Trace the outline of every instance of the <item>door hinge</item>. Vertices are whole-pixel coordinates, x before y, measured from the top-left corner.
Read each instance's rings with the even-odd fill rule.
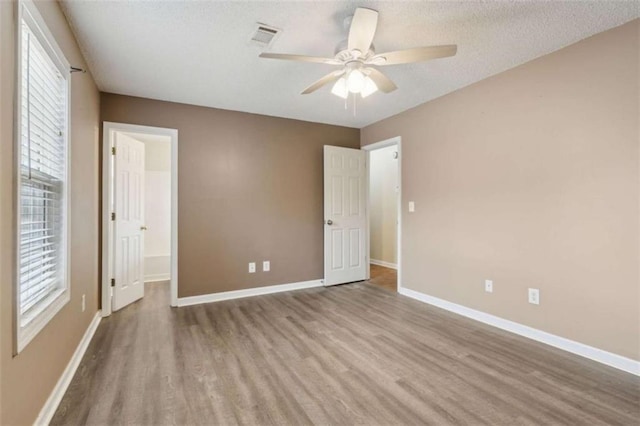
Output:
[[[112,155],[115,155],[116,153],[116,148],[114,147],[112,147],[111,150]]]
[[[110,280],[111,286],[111,287],[115,287],[115,278],[113,278]]]
[[[115,221],[116,214],[114,213],[116,212],[112,212],[111,215],[111,220],[114,221]]]

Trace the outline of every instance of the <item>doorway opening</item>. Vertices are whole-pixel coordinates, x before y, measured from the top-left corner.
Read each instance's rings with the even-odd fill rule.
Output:
[[[102,315],[107,316],[144,296],[145,285],[169,285],[171,306],[177,306],[177,130],[164,128],[105,122],[103,136],[102,281]]]
[[[368,238],[369,268],[369,282],[380,287],[396,292],[400,290],[401,192],[401,141],[400,136],[362,147],[367,151],[368,191]]]

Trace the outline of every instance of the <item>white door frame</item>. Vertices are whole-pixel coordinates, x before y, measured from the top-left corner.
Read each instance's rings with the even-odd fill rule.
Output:
[[[102,217],[102,289],[101,293],[102,303],[101,313],[104,318],[112,314],[111,293],[111,281],[114,262],[113,255],[113,223],[111,216],[110,201],[112,197],[113,182],[110,172],[113,166],[112,146],[113,140],[112,135],[117,132],[137,133],[167,136],[171,138],[171,215],[170,282],[171,306],[177,306],[178,272],[178,167],[178,131],[175,129],[118,123],[104,121],[103,126]]]
[[[397,211],[397,245],[396,249],[397,257],[397,291],[400,292],[402,288],[402,262],[401,258],[402,224],[402,165],[401,136],[395,137],[360,147],[361,149],[367,151],[366,160],[367,177],[366,180],[367,216],[366,242],[367,258],[370,263],[370,153],[375,150],[391,146],[397,146],[398,158],[398,188]],[[370,268],[367,268],[367,279],[370,279]]]

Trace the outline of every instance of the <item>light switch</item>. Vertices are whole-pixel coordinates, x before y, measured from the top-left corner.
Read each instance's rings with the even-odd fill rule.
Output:
[[[270,271],[270,261],[263,261],[263,271],[266,272]]]
[[[415,202],[413,201],[409,201],[408,206],[409,212],[415,212]]]
[[[528,302],[532,304],[539,305],[540,303],[540,294],[539,289],[532,288],[528,288]]]

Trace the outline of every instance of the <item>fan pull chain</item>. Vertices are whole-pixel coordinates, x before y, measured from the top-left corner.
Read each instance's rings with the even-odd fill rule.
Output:
[[[357,108],[357,94],[354,94],[353,97],[353,114],[354,118],[356,116]]]

